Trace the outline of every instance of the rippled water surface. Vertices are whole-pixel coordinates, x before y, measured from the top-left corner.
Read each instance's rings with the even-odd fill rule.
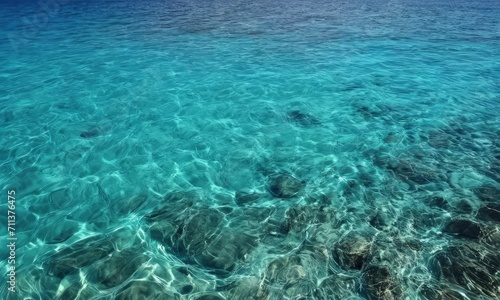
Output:
[[[496,1],[397,0],[379,1],[155,1],[87,1],[65,0],[41,2],[6,0],[0,6],[0,184],[2,192],[0,210],[1,299],[244,299],[385,299],[500,299],[500,3]],[[15,263],[9,263],[8,194],[15,189]],[[8,270],[15,266],[15,293],[9,291]]]

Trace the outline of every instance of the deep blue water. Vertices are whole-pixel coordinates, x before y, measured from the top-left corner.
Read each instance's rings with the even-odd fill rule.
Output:
[[[8,0],[0,4],[0,236],[1,299],[272,299],[438,299],[500,299],[500,1],[261,1],[96,1],[56,0],[42,2]],[[9,262],[8,193],[15,190],[15,264]],[[8,271],[16,267],[16,293],[8,292]]]

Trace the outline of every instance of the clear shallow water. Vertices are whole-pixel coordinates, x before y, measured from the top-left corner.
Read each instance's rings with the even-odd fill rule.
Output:
[[[16,189],[17,294],[8,293],[3,281],[0,292],[14,299],[305,299],[494,299],[499,297],[500,118],[500,32],[498,3],[392,1],[384,2],[243,2],[159,1],[69,2],[59,7],[37,31],[22,30],[23,17],[32,18],[41,7],[30,3],[2,4],[0,56],[1,184],[5,196],[1,206],[0,232],[6,241],[7,189]],[[7,271],[7,250],[3,248],[0,267]]]

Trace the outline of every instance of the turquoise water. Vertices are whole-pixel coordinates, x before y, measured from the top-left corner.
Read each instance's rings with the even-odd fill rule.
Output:
[[[500,298],[500,6],[497,1],[474,3],[463,1],[291,1],[231,1],[121,1],[62,1],[44,13],[39,3],[9,1],[0,5],[0,60],[0,184],[3,193],[0,208],[0,236],[7,246],[8,190],[16,190],[15,213],[16,263],[8,264],[8,247],[1,246],[0,267],[6,275],[12,266],[16,267],[16,293],[8,292],[7,275],[3,276],[0,293],[8,299],[496,299]]]

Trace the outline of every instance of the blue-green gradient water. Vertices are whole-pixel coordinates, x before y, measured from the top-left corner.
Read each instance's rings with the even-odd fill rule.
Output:
[[[500,7],[499,1],[394,0],[382,1],[166,1],[97,1],[56,0],[43,2],[4,1],[0,6],[0,184],[1,188],[0,221],[0,299],[270,299],[442,299],[499,299],[500,293]],[[15,263],[9,263],[8,194],[15,189]],[[8,271],[15,266],[15,293],[10,291]]]

